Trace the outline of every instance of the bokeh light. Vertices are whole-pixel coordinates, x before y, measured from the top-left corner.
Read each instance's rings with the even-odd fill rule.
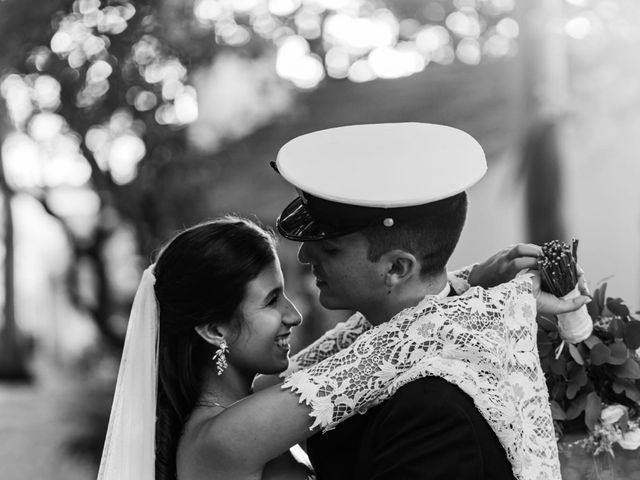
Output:
[[[432,63],[447,65],[455,61],[471,65],[515,55],[521,28],[514,16],[515,0],[456,0],[450,3],[427,1],[417,11],[417,16],[403,18],[380,2],[373,4],[360,0],[198,0],[193,3],[193,20],[203,29],[210,29],[219,45],[238,47],[249,45],[254,35],[272,42],[274,49],[273,69],[278,77],[303,90],[316,88],[328,77],[358,82],[405,77],[422,70]],[[51,151],[51,155],[82,159],[67,127],[54,114],[60,106],[61,86],[54,77],[46,73],[51,57],[57,56],[67,61],[84,82],[76,97],[76,106],[90,108],[103,100],[110,91],[116,67],[108,55],[113,36],[123,34],[137,10],[132,2],[122,2],[117,5],[104,5],[98,0],[76,0],[74,11],[60,18],[49,45],[39,47],[30,54],[29,60],[39,73],[28,75],[7,75],[2,79],[1,90],[14,125],[32,139],[27,145],[24,135],[11,139],[9,151],[18,151],[18,138],[24,152]],[[166,51],[161,41],[149,31],[132,45],[130,58],[141,78],[140,84],[129,87],[125,96],[133,112],[151,112],[158,124],[180,126],[196,124],[203,111],[198,97],[202,90],[194,87],[187,68],[179,59]],[[143,131],[131,125],[115,128],[112,120],[90,128],[86,136],[88,146],[98,159],[98,165],[118,183],[127,183],[134,178],[137,166],[145,154]],[[619,16],[620,6],[614,1],[565,0],[568,11],[562,27],[568,38],[575,41],[598,41],[605,29],[618,22],[617,35],[633,36],[633,32]],[[55,136],[66,138],[69,145],[56,147],[67,153],[55,153]],[[249,74],[254,84],[268,80],[253,73]],[[278,111],[287,101],[278,101],[270,111]],[[88,168],[83,168],[78,178],[87,178]],[[52,176],[41,175],[41,183]]]
[[[359,82],[383,78],[398,78],[421,70],[430,62],[449,64],[457,59],[461,62],[476,65],[485,57],[495,59],[512,55],[516,52],[515,43],[520,29],[515,19],[508,16],[515,6],[514,0],[455,0],[446,8],[445,2],[429,1],[417,12],[418,16],[403,18],[384,6],[384,2],[372,3],[361,0],[245,0],[241,1],[199,0],[194,3],[194,17],[203,28],[212,28],[218,44],[240,46],[249,44],[253,35],[272,41],[277,49],[277,72],[282,77],[301,89],[315,88],[326,76],[334,78],[357,78]],[[322,44],[315,43],[303,54],[284,45],[290,37],[298,42],[298,37],[309,41],[322,38]],[[361,61],[372,62],[365,67]]]
[[[268,5],[269,11],[273,14],[279,16],[287,16],[292,14],[299,8],[301,4],[301,0],[269,0]]]
[[[571,37],[575,39],[584,39],[590,34],[592,26],[590,21],[587,17],[583,16],[579,16],[574,18],[573,18],[566,23],[565,28],[566,33]]]
[[[315,88],[324,77],[324,69],[321,61],[318,56],[310,53],[310,49],[306,39],[300,36],[290,36],[283,41],[278,50],[276,62],[276,72],[283,78],[290,80],[298,87],[304,89]]]
[[[471,65],[476,65],[480,63],[482,55],[480,46],[477,40],[470,38],[466,38],[459,42],[458,46],[456,48],[456,55],[459,60],[463,63]]]

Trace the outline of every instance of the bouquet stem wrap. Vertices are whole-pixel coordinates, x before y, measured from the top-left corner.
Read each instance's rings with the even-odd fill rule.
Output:
[[[585,340],[592,334],[593,328],[593,322],[584,305],[577,310],[557,315],[558,319],[558,327],[561,338],[565,341],[572,344],[576,344]],[[570,299],[575,298],[581,295],[577,286],[573,290],[563,297],[563,299]]]
[[[541,275],[543,289],[562,299],[571,299],[580,296],[579,285],[579,276],[577,264],[577,254],[578,240],[573,238],[570,246],[562,241],[556,240],[549,241],[542,245],[542,256],[538,258],[538,265]],[[584,305],[575,311],[557,315],[559,334],[563,341],[556,351],[556,360],[560,356],[565,343],[575,344],[585,340],[591,335],[593,328],[592,321]]]

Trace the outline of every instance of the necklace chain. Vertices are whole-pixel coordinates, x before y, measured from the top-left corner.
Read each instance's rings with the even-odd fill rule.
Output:
[[[227,410],[227,406],[225,406],[217,402],[213,401],[206,401],[202,400],[204,401],[197,401],[195,404],[196,407],[200,406],[201,407],[215,407],[213,406],[219,407]]]

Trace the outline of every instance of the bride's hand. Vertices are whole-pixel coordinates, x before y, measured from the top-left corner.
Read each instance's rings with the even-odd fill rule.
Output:
[[[591,296],[584,276],[584,272],[578,265],[578,288],[581,295],[570,299],[562,299],[557,297],[550,293],[542,291],[541,284],[540,274],[538,270],[531,270],[527,273],[532,273],[533,289],[533,293],[536,300],[536,304],[538,313],[558,315],[559,314],[577,310],[591,301]]]
[[[525,269],[536,268],[537,264],[537,259],[542,253],[541,248],[534,244],[517,244],[506,247],[490,257],[485,261],[474,266],[468,278],[468,283],[473,286],[480,286],[484,288],[489,288],[511,280],[521,271]]]

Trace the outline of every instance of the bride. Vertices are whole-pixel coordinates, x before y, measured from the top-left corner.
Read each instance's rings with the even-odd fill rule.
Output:
[[[292,329],[301,323],[300,314],[285,294],[283,278],[272,234],[246,219],[228,216],[184,230],[166,245],[153,265],[145,271],[132,308],[98,480],[200,480],[227,479],[300,480],[312,478],[312,469],[300,447],[292,447],[323,427],[337,423],[382,401],[390,395],[383,382],[376,389],[337,413],[330,407],[343,391],[330,371],[314,383],[315,388],[327,392],[325,405],[300,399],[301,391],[273,386],[252,394],[252,384],[257,374],[277,374],[288,368],[289,339]],[[346,355],[367,341],[383,337],[386,329],[395,328],[391,322],[364,332],[363,326],[346,322],[324,336]],[[511,278],[516,273],[504,267],[514,256],[507,258],[503,251],[477,267],[489,276]],[[309,352],[322,343],[316,343],[301,353],[304,358],[327,362],[328,351]],[[473,297],[449,298],[448,304],[471,302]],[[346,375],[346,384],[364,381],[360,375]],[[473,333],[482,342],[482,329]],[[410,366],[395,369],[398,375]],[[376,350],[376,355],[385,355],[384,351]],[[522,257],[516,266],[523,267]]]

